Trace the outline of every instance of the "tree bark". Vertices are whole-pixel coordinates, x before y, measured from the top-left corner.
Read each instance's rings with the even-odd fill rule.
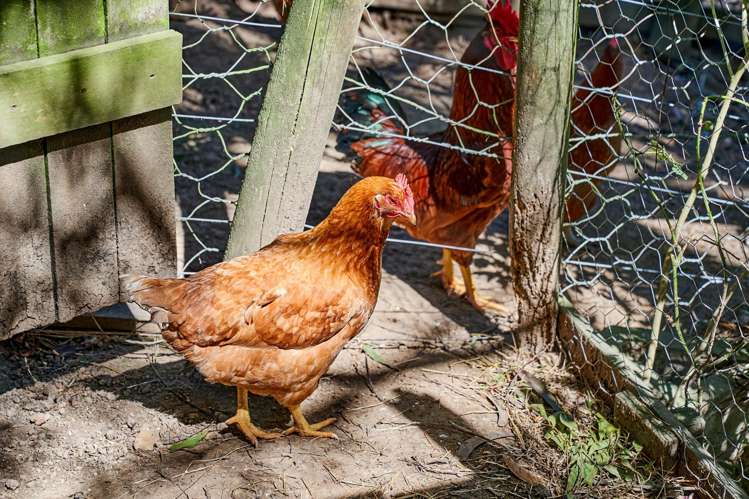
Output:
[[[566,168],[570,102],[573,80],[578,1],[566,0],[520,0],[520,28],[513,163],[513,184],[510,211],[510,250],[512,261],[512,274],[520,324],[518,337],[521,347],[537,352],[549,347],[556,336],[558,313],[557,297],[558,292],[564,175]]]

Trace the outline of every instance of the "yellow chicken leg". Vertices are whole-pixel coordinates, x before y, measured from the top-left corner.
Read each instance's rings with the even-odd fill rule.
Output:
[[[464,286],[455,280],[451,251],[443,248],[442,269],[432,274],[432,276],[441,276],[442,284],[446,292],[451,295],[462,295],[465,291]]]
[[[478,311],[483,312],[486,310],[490,310],[500,314],[506,315],[509,312],[505,306],[495,301],[478,296],[476,292],[475,286],[472,278],[472,274],[469,266],[459,265],[463,279],[465,283],[466,293],[466,298]]]
[[[272,439],[280,437],[281,433],[266,432],[252,424],[248,406],[248,393],[246,388],[237,387],[237,411],[235,415],[226,421],[226,425],[237,424],[242,432],[253,445],[257,446],[257,439]]]
[[[284,435],[288,435],[293,433],[297,433],[301,436],[312,437],[318,437],[338,439],[337,435],[331,432],[327,432],[317,431],[334,423],[337,418],[329,418],[317,423],[312,424],[308,423],[301,410],[300,405],[289,408],[294,420],[294,425],[283,432]]]

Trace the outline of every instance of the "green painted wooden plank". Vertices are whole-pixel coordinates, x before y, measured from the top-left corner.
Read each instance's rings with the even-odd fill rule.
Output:
[[[166,30],[169,28],[169,6],[167,1],[161,0],[106,0],[108,41],[110,42],[145,34]]]
[[[253,142],[246,176],[243,183],[225,257],[230,258],[255,250],[271,241],[280,233],[292,230],[301,230],[309,207],[319,165],[364,4],[361,0],[310,0],[295,2],[290,12],[259,117],[258,127]]]
[[[4,123],[0,131],[0,147],[24,142],[169,106],[181,101],[181,35],[172,30],[157,33],[0,67],[0,122]]]
[[[0,64],[7,64],[37,57],[37,44],[36,27],[34,19],[34,0],[4,0],[0,5]]]
[[[44,56],[97,45],[106,41],[106,27],[104,13],[104,0],[36,0],[36,17],[38,33],[39,55]]]

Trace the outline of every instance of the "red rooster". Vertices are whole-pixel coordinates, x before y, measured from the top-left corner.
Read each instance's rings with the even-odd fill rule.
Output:
[[[600,137],[573,145],[569,155],[569,168],[573,171],[583,172],[601,177],[608,176],[615,164],[621,145],[621,136],[615,126],[616,116],[611,95],[589,89],[598,89],[609,88],[613,93],[621,80],[623,73],[623,63],[617,39],[611,39],[603,53],[598,64],[592,73],[589,81],[583,82],[583,87],[574,96],[571,107],[571,136],[573,140],[598,135]],[[572,191],[566,200],[565,212],[566,216],[565,235],[568,242],[572,245],[578,245],[579,241],[572,231],[569,223],[577,221],[589,214],[599,198],[596,187],[600,184],[601,179],[582,178],[573,173],[572,177],[575,182]]]
[[[456,71],[450,117],[452,123],[444,132],[428,138],[434,143],[447,143],[451,148],[423,142],[407,141],[401,137],[405,132],[394,114],[403,116],[398,106],[384,95],[388,90],[384,82],[369,70],[364,75],[370,85],[381,87],[381,92],[365,90],[344,92],[341,106],[344,113],[363,128],[366,132],[345,130],[339,134],[338,148],[352,158],[354,170],[363,176],[380,175],[392,177],[403,172],[408,178],[415,195],[417,224],[406,228],[413,237],[446,245],[474,248],[480,235],[494,218],[507,206],[510,194],[512,144],[506,138],[512,134],[517,43],[519,24],[518,16],[508,3],[501,0],[490,9],[489,22],[471,42],[461,58],[462,65]],[[442,282],[447,292],[458,293],[462,291],[454,278],[452,260],[458,262],[465,285],[465,296],[472,305],[480,310],[487,308],[504,312],[502,305],[477,296],[470,269],[473,253],[469,251],[443,250]],[[459,148],[481,151],[493,155],[462,153]],[[470,69],[465,66],[480,66],[485,69]]]
[[[379,177],[364,179],[350,188],[323,222],[308,232],[284,235],[255,253],[217,264],[185,279],[165,279],[123,276],[123,284],[135,302],[154,313],[154,320],[166,324],[162,335],[170,345],[192,362],[208,381],[237,387],[237,413],[226,422],[237,425],[250,441],[256,444],[258,438],[275,438],[281,434],[266,432],[253,425],[249,413],[247,393],[273,397],[291,412],[295,425],[283,434],[296,432],[303,436],[336,438],[334,433],[318,431],[333,423],[333,418],[309,425],[299,406],[316,388],[320,379],[344,346],[365,326],[375,306],[380,285],[382,249],[393,221],[414,222],[413,196],[404,176],[395,179]]]

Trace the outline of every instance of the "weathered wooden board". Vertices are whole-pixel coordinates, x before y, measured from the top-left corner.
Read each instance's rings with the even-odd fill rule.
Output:
[[[118,297],[116,240],[111,153],[111,126],[106,124],[57,135],[46,139],[48,179],[52,233],[52,240],[58,320],[62,322],[116,302]],[[105,43],[104,5],[101,0],[82,0],[74,2],[61,2],[54,0],[38,0],[36,4],[40,57]],[[49,109],[49,115],[62,116],[60,109]]]
[[[362,0],[322,0],[295,3],[290,13],[267,89],[250,155],[246,176],[242,187],[226,253],[227,258],[246,253],[270,242],[280,233],[301,229],[309,207],[319,165],[363,7]]]
[[[54,255],[59,321],[65,321],[118,301],[117,243],[114,206],[111,137],[111,125],[105,124],[47,138],[47,153],[51,206]]]
[[[36,28],[34,20],[34,0],[4,0],[0,5],[0,63],[5,64],[36,58],[37,54],[37,43]]]
[[[172,145],[171,110],[167,108],[113,123],[113,156],[115,167],[115,187],[117,218],[119,274],[130,273],[152,275],[174,275],[176,271],[176,235],[175,200],[172,159]]]
[[[113,122],[113,156],[115,171],[115,190],[117,217],[119,274],[175,275],[176,271],[176,230],[174,182],[173,177],[171,108],[166,107],[149,113]],[[108,35],[110,41],[167,30],[169,26],[168,3],[162,0],[107,0]],[[181,85],[181,73],[174,76],[176,86]],[[181,54],[173,54],[175,64],[180,64]],[[126,294],[120,290],[121,300],[127,300]]]
[[[567,300],[560,296],[560,339],[565,350],[590,386],[597,390],[597,395],[616,405],[618,392],[626,390],[636,396],[641,404],[627,404],[628,416],[618,418],[618,424],[626,424],[625,430],[632,431],[635,438],[641,430],[645,438],[638,442],[644,445],[645,451],[650,457],[668,464],[678,461],[677,473],[698,479],[703,487],[715,497],[735,499],[749,499],[749,497],[704,448],[699,442],[642,380],[642,368],[637,368],[630,357],[624,354],[594,331],[589,322],[577,312]],[[674,451],[669,434],[675,435],[678,440],[678,450]],[[619,412],[622,417],[623,407],[619,406]],[[619,405],[624,401],[619,397]],[[647,410],[643,410],[643,405],[647,406]]]
[[[43,148],[41,140],[0,149],[0,185],[3,189],[0,198],[0,284],[0,340],[32,327],[55,321],[55,307],[49,232],[49,221]],[[0,4],[0,61],[14,62],[38,57],[33,0],[7,0]]]
[[[41,143],[37,141],[0,150],[0,185],[2,189],[0,196],[0,281],[0,340],[41,324],[55,322],[55,304],[49,236],[48,209],[46,189],[44,157]]]
[[[4,124],[0,131],[0,147],[16,144],[169,106],[181,100],[181,35],[173,31],[163,31],[119,41],[0,67],[0,121]]]
[[[107,0],[107,23],[108,41],[111,42],[140,35],[167,30],[169,26],[169,7],[168,2],[161,0]]]
[[[104,13],[104,0],[36,0],[36,18],[39,53],[41,57],[46,55],[63,53],[71,50],[94,46],[106,42],[106,25]]]

